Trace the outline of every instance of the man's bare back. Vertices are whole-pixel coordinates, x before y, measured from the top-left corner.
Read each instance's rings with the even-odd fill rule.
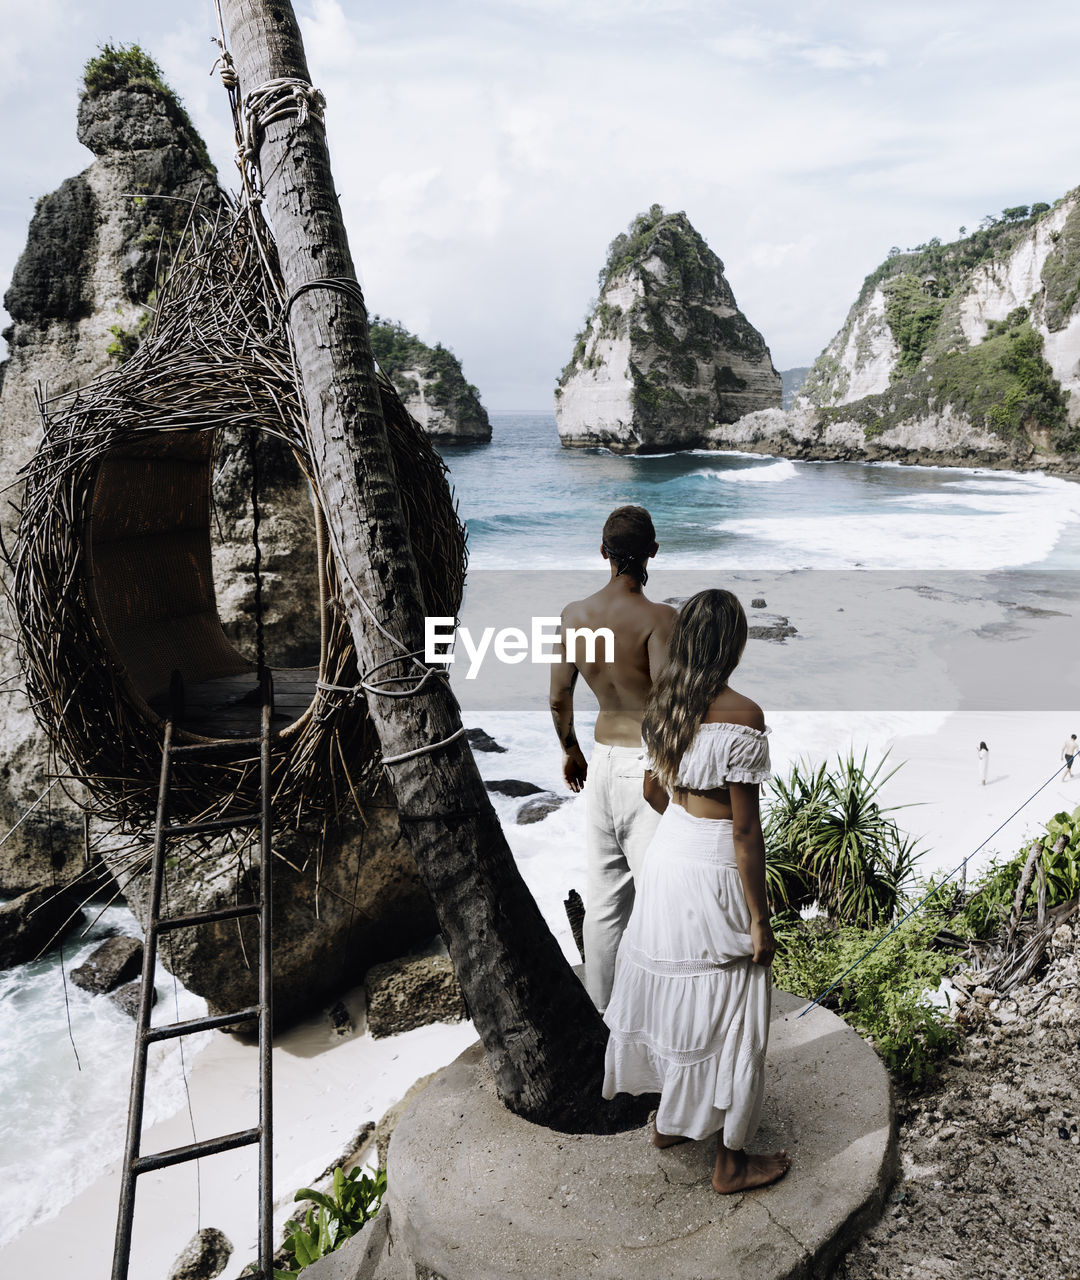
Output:
[[[612,579],[604,588],[583,600],[570,603],[562,614],[563,634],[569,628],[609,629],[615,638],[612,661],[605,661],[604,645],[597,645],[591,660],[581,640],[575,645],[576,653],[568,655],[601,706],[594,732],[595,741],[606,745],[639,746],[641,741],[641,719],[653,680],[666,658],[668,641],[676,614],[670,605],[650,601],[636,583],[624,576]]]
[[[562,630],[608,628],[615,639],[610,662],[603,642],[597,643],[590,662],[584,641],[579,638],[573,654],[565,654],[562,661],[551,666],[551,708],[564,752],[564,776],[573,790],[579,790],[585,776],[585,764],[573,729],[573,693],[578,675],[582,675],[601,706],[594,730],[595,741],[605,745],[637,747],[641,745],[641,722],[645,703],[656,675],[666,659],[668,641],[677,613],[670,605],[649,601],[636,581],[626,575],[613,577],[603,588],[587,598],[567,605],[562,614]]]

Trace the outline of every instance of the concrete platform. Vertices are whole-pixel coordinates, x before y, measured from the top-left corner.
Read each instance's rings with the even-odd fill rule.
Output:
[[[888,1075],[872,1048],[834,1015],[819,1008],[797,1019],[806,1001],[775,991],[768,1058],[765,1113],[753,1150],[787,1149],[794,1159],[787,1177],[771,1187],[721,1198],[711,1188],[713,1140],[658,1151],[651,1146],[646,1129],[610,1136],[556,1134],[513,1116],[498,1101],[482,1049],[476,1044],[440,1073],[410,1107],[395,1130],[389,1155],[387,1203],[376,1221],[340,1252],[305,1269],[311,1280],[712,1280],[775,1280],[829,1276],[834,1258],[878,1216],[897,1163]]]

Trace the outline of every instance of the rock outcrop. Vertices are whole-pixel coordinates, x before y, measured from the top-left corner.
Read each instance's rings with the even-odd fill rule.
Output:
[[[617,452],[635,453],[699,447],[716,425],[735,422],[749,412],[781,405],[781,383],[763,339],[738,308],[721,263],[683,213],[667,214],[656,204],[612,242],[600,279],[600,296],[577,340],[555,394],[556,422],[564,446],[605,446]]]
[[[83,926],[86,918],[80,908],[85,895],[79,885],[57,891],[47,884],[30,889],[0,906],[0,969],[30,962],[53,947],[68,932]]]
[[[371,967],[364,978],[367,991],[367,1026],[372,1036],[378,1038],[396,1034],[435,1022],[453,1022],[465,1019],[468,1015],[450,958],[437,954],[406,957]]]
[[[223,1272],[233,1252],[233,1245],[221,1231],[215,1228],[201,1228],[175,1261],[168,1275],[168,1280],[213,1280]]]
[[[821,459],[844,458],[1075,472],[1080,466],[1080,381],[1080,196],[1077,190],[1055,203],[1008,209],[1001,219],[949,245],[934,240],[909,252],[896,251],[867,278],[839,333],[816,360],[790,413],[756,414],[710,436],[711,447],[752,449],[785,456]]]
[[[71,972],[72,983],[92,994],[107,994],[138,978],[141,972],[143,960],[143,945],[138,939],[127,936],[115,936],[102,943],[81,966]]]
[[[203,144],[174,95],[154,76],[121,77],[98,77],[79,99],[78,138],[96,157],[94,164],[39,201],[4,301],[12,322],[4,332],[10,355],[0,367],[0,484],[10,486],[35,450],[42,434],[34,396],[39,383],[53,397],[92,380],[133,347],[146,316],[160,258],[165,262],[189,216],[193,200],[214,207],[221,201],[216,176]],[[38,884],[69,879],[83,869],[82,817],[58,787],[0,849],[0,891],[17,892]],[[49,767],[49,749],[21,690],[5,692],[0,738],[0,830],[7,831],[42,792]],[[19,670],[10,623],[0,628],[0,669],[9,681]],[[17,514],[7,501],[0,511],[0,532],[8,546]],[[17,503],[18,491],[7,493]]]
[[[438,927],[431,901],[420,879],[392,803],[384,795],[381,801],[321,832],[287,830],[276,833],[273,891],[274,1019],[278,1028],[315,1015],[373,963],[401,953],[433,936]],[[163,939],[159,956],[188,988],[207,999],[211,1014],[230,1012],[257,1004],[257,926],[252,918],[174,931]],[[258,867],[231,851],[218,848],[185,855],[168,873],[168,912],[177,915],[254,900],[258,893]],[[132,877],[123,871],[128,855],[106,849],[105,859],[112,864],[133,912],[145,924],[149,889],[147,873]]]
[[[41,439],[32,389],[44,380],[53,394],[85,384],[135,348],[154,285],[160,248],[164,263],[196,200],[214,209],[222,199],[202,142],[149,59],[138,51],[125,51],[99,75],[104,58],[92,60],[79,108],[79,137],[98,157],[90,167],[40,203],[5,301],[12,318],[0,405],[0,485],[10,485]],[[316,1011],[374,962],[405,951],[436,932],[434,912],[407,847],[388,793],[365,810],[325,829],[289,831],[275,839],[275,1015],[280,1024]],[[308,488],[288,450],[269,438],[257,442],[263,584],[268,658],[272,665],[307,665],[318,661],[320,614],[313,515]],[[214,553],[215,584],[222,624],[241,648],[253,653],[252,460],[245,443],[224,432],[213,486],[218,541]],[[160,957],[188,986],[221,1013],[254,1003],[256,942],[249,922],[178,931],[164,939]],[[0,850],[0,893],[69,880],[83,867],[83,816],[57,786]],[[21,691],[5,696],[0,734],[0,832],[4,832],[44,790],[55,762]],[[253,890],[252,870],[231,851],[209,841],[197,858],[170,860],[169,909],[173,914],[226,905]],[[131,876],[130,841],[125,835],[107,839],[94,827],[93,838],[143,924],[146,916],[146,875]],[[17,672],[17,655],[3,640],[4,676]],[[13,515],[5,504],[3,534],[9,546]]]
[[[431,348],[399,324],[376,317],[371,320],[370,339],[375,359],[393,383],[409,412],[430,437],[441,442],[486,442],[491,440],[491,428],[487,413],[480,401],[478,389],[465,380],[460,360],[440,343]]]

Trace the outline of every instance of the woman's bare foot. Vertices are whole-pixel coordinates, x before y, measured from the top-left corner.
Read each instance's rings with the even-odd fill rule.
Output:
[[[769,1153],[754,1154],[727,1149],[718,1138],[717,1156],[712,1179],[712,1186],[719,1194],[729,1194],[771,1184],[784,1176],[790,1165],[790,1159],[785,1150]]]
[[[652,1142],[655,1147],[662,1149],[687,1142],[689,1139],[684,1136],[678,1135],[669,1135],[661,1134],[656,1127],[654,1119],[652,1126]]]

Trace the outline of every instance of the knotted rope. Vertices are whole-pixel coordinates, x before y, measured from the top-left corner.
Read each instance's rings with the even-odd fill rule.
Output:
[[[294,77],[281,77],[266,82],[245,95],[242,111],[242,146],[244,159],[253,165],[257,162],[259,145],[266,127],[272,123],[295,116],[297,126],[303,126],[311,120],[325,127],[324,114],[326,103],[323,93],[305,80]]]

